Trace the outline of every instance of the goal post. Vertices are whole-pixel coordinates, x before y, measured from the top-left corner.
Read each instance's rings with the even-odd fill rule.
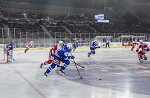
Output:
[[[8,63],[8,53],[6,49],[6,44],[8,44],[9,40],[10,37],[8,36],[9,34],[8,35],[9,31],[7,28],[0,28],[0,64]]]
[[[122,42],[122,46],[126,46],[124,47],[129,46],[131,46],[133,41],[137,41],[142,40],[146,38],[146,36],[139,36],[127,35],[123,35],[121,36],[120,37]]]
[[[106,40],[110,40],[109,41],[114,37],[112,36],[97,36],[93,39],[97,41],[97,43],[101,46],[105,46],[106,42]]]
[[[6,45],[4,44],[0,44],[0,64],[3,64],[8,63],[8,51],[6,49]]]

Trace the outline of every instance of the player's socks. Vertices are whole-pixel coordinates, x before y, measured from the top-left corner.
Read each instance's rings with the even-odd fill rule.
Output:
[[[143,59],[142,55],[140,55],[140,58]]]

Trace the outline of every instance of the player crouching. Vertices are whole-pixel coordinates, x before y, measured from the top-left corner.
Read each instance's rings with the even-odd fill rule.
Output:
[[[33,43],[33,41],[32,41],[26,45],[26,50],[25,48],[24,53],[28,53],[26,52],[32,47]]]
[[[54,59],[54,55],[55,53],[58,49],[62,49],[63,47],[63,43],[64,45],[63,41],[59,41],[59,43],[58,44],[53,47],[55,48],[51,48],[49,54],[49,60],[44,62],[45,63],[41,63],[40,68],[44,67],[42,66],[45,65],[51,64]]]
[[[140,40],[140,43],[136,51],[138,54],[140,58],[140,59],[147,60],[147,58],[145,54],[146,52],[150,51],[150,49],[147,45],[143,43],[143,40]]]
[[[60,67],[59,73],[65,74],[64,70],[66,69],[66,68],[70,63],[69,59],[72,58],[74,58],[74,56],[69,56],[69,52],[70,54],[73,48],[72,44],[70,43],[66,44],[68,45],[64,45],[63,49],[58,49],[55,54],[54,57],[53,63],[51,64],[49,68],[48,68],[44,74],[45,76],[49,76],[47,75],[57,66],[55,65],[60,65],[60,62],[64,63],[63,66]]]
[[[91,54],[95,54],[95,50],[96,48],[100,48],[100,46],[98,46],[98,44],[96,40],[94,42],[93,40],[90,46],[90,51],[92,52],[88,52],[88,56],[89,58]]]

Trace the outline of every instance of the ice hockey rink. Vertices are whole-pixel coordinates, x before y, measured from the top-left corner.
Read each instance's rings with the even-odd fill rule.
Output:
[[[87,57],[87,52],[90,50],[82,48],[84,49],[77,49],[76,51],[72,52],[75,57],[75,61],[82,66],[86,67],[84,68],[78,67],[81,75],[84,79],[80,79],[75,64],[73,63],[70,64],[65,71],[67,75],[63,76],[57,73],[57,70],[53,70],[48,77],[44,77],[43,73],[44,73],[49,65],[44,66],[41,70],[40,63],[48,59],[48,50],[30,50],[25,54],[23,50],[21,51],[14,51],[14,56],[15,62],[6,64],[0,64],[0,98],[150,98],[150,52],[146,54],[148,58],[148,60],[142,63],[139,62],[137,54],[135,51],[131,51],[130,48],[101,48],[96,50],[96,54],[91,56],[92,57]]]

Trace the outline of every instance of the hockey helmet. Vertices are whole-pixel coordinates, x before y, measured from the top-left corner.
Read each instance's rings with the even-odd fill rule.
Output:
[[[73,45],[70,43],[68,43],[67,46],[68,49],[71,50],[73,49]]]
[[[62,42],[60,39],[59,44],[63,44],[63,40]]]
[[[141,43],[143,43],[143,40],[138,41]]]
[[[94,40],[94,42],[97,42],[97,40]]]

